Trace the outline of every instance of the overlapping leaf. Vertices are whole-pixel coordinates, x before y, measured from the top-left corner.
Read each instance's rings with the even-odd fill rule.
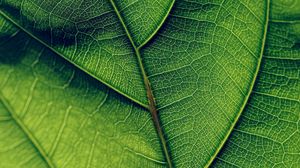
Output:
[[[299,153],[297,146],[299,118],[299,25],[293,21],[298,18],[297,4],[290,4],[291,13],[280,1],[271,6],[272,16],[286,23],[270,23],[264,59],[261,61],[268,24],[269,2],[237,1],[211,2],[197,1],[176,1],[174,5],[172,1],[100,1],[96,0],[82,1],[24,1],[1,0],[1,14],[6,18],[1,20],[1,48],[0,63],[1,111],[1,142],[0,159],[6,161],[0,163],[7,167],[21,166],[80,167],[155,167],[168,166],[163,155],[161,141],[156,135],[150,114],[147,110],[147,99],[141,71],[145,71],[157,104],[156,106],[172,164],[177,167],[201,167],[210,165],[252,167],[258,163],[262,166],[270,166],[297,165]],[[241,114],[243,114],[228,141],[228,137]],[[62,56],[77,67],[71,65],[60,58]],[[294,20],[287,23],[285,18],[290,16]],[[238,153],[246,153],[242,158]],[[252,91],[258,73],[258,79]],[[225,147],[219,151],[227,140]]]

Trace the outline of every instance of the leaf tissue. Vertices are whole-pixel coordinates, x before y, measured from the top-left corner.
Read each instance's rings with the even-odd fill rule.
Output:
[[[0,168],[54,168],[142,167],[240,167],[244,168],[269,167],[300,167],[300,0],[111,0],[0,0]]]

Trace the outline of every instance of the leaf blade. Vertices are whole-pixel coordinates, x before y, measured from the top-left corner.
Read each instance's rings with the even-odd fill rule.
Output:
[[[0,80],[1,91],[6,100],[10,103],[17,116],[39,142],[46,154],[51,160],[56,168],[65,166],[76,167],[93,167],[109,165],[117,167],[121,165],[131,167],[137,164],[152,167],[162,167],[165,163],[161,153],[159,142],[149,115],[144,109],[134,104],[105,86],[87,76],[34,40],[30,39],[25,33],[21,32],[9,39],[5,44],[0,47],[0,77],[7,80]],[[8,155],[0,152],[1,161],[0,166],[15,166],[19,162],[21,167],[26,165],[22,163],[24,157],[14,158],[13,162],[5,158],[13,156],[18,156],[17,148],[11,148],[16,151]],[[29,157],[33,158],[33,166],[35,162],[39,168],[44,164],[43,159],[33,153]],[[7,131],[21,133],[15,128],[15,124],[11,123],[9,127],[1,127],[1,129],[7,129]],[[24,47],[19,50],[14,50],[15,43]],[[28,147],[21,150],[27,153],[33,149]],[[7,141],[10,142],[10,138],[0,136]],[[7,57],[7,53],[14,55],[14,57]],[[24,141],[24,144],[28,146],[29,141]],[[124,163],[128,159],[132,161]],[[1,124],[6,121],[0,121]],[[1,146],[6,144],[0,143]],[[101,158],[101,162],[97,161]],[[125,155],[118,155],[122,153]]]
[[[271,11],[271,16],[267,40],[260,72],[250,99],[242,116],[230,138],[218,156],[212,167],[217,167],[221,165],[234,165],[240,167],[276,167],[297,167],[299,164],[299,147],[296,145],[300,135],[298,129],[298,125],[300,110],[299,68],[300,48],[298,44],[299,40],[300,25],[296,22],[290,22],[288,17],[286,17],[287,21],[273,22],[273,18],[278,18],[276,8],[272,6]],[[280,4],[280,1],[274,1],[275,6],[285,8],[283,11],[288,11],[297,16],[297,10],[293,11],[284,4]],[[236,155],[242,153],[244,155]]]
[[[61,7],[71,5],[66,1],[61,1],[59,6],[55,1],[50,1],[40,4],[36,1],[26,1],[22,3],[19,1],[1,1],[1,13],[48,47],[95,78],[105,83],[118,92],[135,101],[143,106],[147,105],[146,93],[139,70],[133,49],[118,19],[109,2],[104,1],[90,9],[95,13],[85,12],[90,8],[84,4],[74,3],[72,8],[65,12]],[[94,5],[97,1],[91,0],[90,3]],[[71,17],[73,13],[77,13],[76,17]],[[50,19],[46,19],[45,15],[49,16]],[[54,11],[53,15],[48,11]],[[84,15],[81,13],[87,13]]]
[[[173,6],[175,1],[173,0],[149,1],[126,1],[114,0],[116,7],[120,10],[120,14],[124,20],[125,26],[126,24],[134,42],[134,45],[140,48],[146,44],[157,32],[161,27],[165,21],[169,14]]]
[[[205,167],[218,152],[229,133],[246,101],[255,77],[255,72],[257,71],[264,41],[263,37],[266,31],[267,15],[267,4],[264,0],[259,3],[240,1],[208,2],[176,1],[170,16],[161,30],[153,40],[143,48],[141,52],[155,96],[160,117],[168,142],[173,162],[175,166]]]
[[[142,47],[135,47],[141,50],[142,62],[146,68],[146,73],[150,80],[156,99],[161,119],[168,142],[169,151],[176,166],[207,166],[212,162],[230,133],[238,118],[248,98],[259,67],[263,43],[263,34],[261,30],[267,22],[264,18],[268,18],[266,10],[267,0],[258,5],[254,2],[242,1],[228,1],[211,3],[188,1],[176,2],[174,9],[162,27],[146,45],[135,38],[131,39],[133,45],[141,43]],[[130,95],[126,91],[126,87],[122,84],[123,89],[120,93],[138,102],[143,102],[143,91]],[[270,60],[277,59],[273,50],[268,59],[270,59],[267,63],[263,61],[263,66],[277,65]],[[286,58],[280,53],[281,60],[298,60],[297,52],[290,58]],[[233,163],[225,159],[217,158],[225,165]],[[59,139],[65,129],[61,129],[55,139]],[[289,99],[297,102],[297,94],[288,93],[295,97]],[[269,96],[273,94],[260,92],[252,93]],[[130,28],[127,32],[139,32]],[[294,20],[288,20],[289,24],[294,23]],[[56,149],[58,140],[53,143]],[[104,12],[105,18],[111,17]],[[50,150],[49,154],[53,154],[55,150]],[[241,163],[235,163],[231,166],[237,166]],[[135,89],[141,84],[134,84]],[[116,90],[111,84],[105,83]],[[129,33],[135,36],[139,33]],[[118,86],[118,82],[115,81],[114,85]],[[284,94],[280,98],[287,98]],[[128,56],[134,55],[131,51]],[[292,17],[297,17],[294,12]],[[64,122],[60,126],[64,128]],[[139,97],[135,99],[132,95]],[[91,163],[90,158],[87,165]],[[124,15],[124,19],[129,19]],[[283,18],[288,16],[279,16]],[[109,38],[112,36],[104,36]],[[153,161],[157,160],[149,158]]]

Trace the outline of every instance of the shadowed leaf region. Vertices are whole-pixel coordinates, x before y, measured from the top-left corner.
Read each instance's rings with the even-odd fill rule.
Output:
[[[274,0],[270,2],[266,0],[253,1],[245,0],[184,1],[158,0],[106,0],[57,0],[53,1],[33,0],[0,0],[0,161],[0,167],[175,167],[298,167],[300,150],[299,146],[300,96],[300,42],[299,1]]]

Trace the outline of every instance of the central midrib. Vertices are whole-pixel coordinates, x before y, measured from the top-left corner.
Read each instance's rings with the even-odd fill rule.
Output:
[[[125,31],[128,38],[129,39],[134,50],[138,60],[139,67],[141,71],[145,87],[147,93],[147,97],[149,105],[148,109],[149,109],[155,128],[160,140],[165,158],[167,162],[168,167],[173,168],[171,159],[166,142],[160,121],[158,116],[158,112],[156,106],[153,93],[151,87],[151,85],[145,70],[140,53],[140,47],[137,47],[134,42],[121,15],[114,1],[115,0],[110,0],[111,3],[115,12],[119,19]]]

